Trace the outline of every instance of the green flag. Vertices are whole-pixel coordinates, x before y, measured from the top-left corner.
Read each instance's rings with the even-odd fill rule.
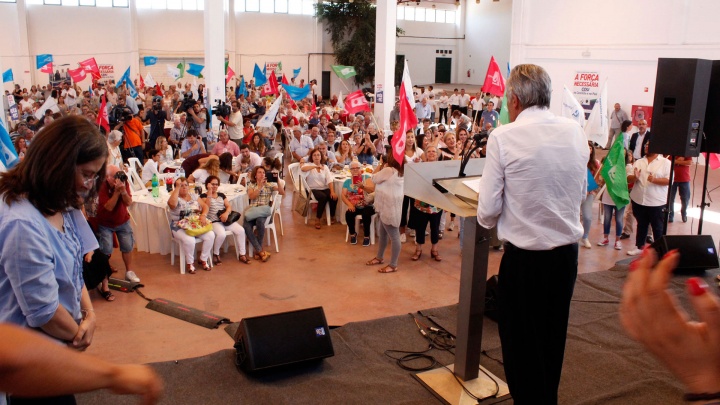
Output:
[[[510,123],[508,107],[507,109],[507,95],[506,97],[507,90],[506,90],[503,95],[501,108],[499,116],[499,120],[502,125]]]
[[[178,80],[184,77],[185,69],[185,64],[186,63],[182,62],[178,64],[177,67],[178,68],[180,73],[179,76],[175,79]]]
[[[338,77],[345,79],[355,76],[356,74],[355,68],[352,66],[335,65],[331,65],[331,67]]]
[[[619,134],[606,157],[601,170],[601,175],[605,181],[607,191],[618,209],[622,208],[629,204],[630,200],[629,196],[627,178],[625,158],[625,149],[622,134]]]
[[[228,69],[229,63],[229,62],[227,59],[225,62],[225,75],[227,76]]]

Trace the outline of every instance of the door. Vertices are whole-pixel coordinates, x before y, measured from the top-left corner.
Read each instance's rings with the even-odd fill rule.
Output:
[[[330,100],[331,96],[330,86],[331,76],[331,72],[329,71],[322,71],[322,84],[321,93],[323,100]]]
[[[451,83],[451,72],[452,58],[441,57],[440,58],[436,58],[435,83]]]

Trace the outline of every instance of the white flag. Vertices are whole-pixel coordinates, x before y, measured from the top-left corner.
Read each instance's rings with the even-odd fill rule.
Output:
[[[340,92],[338,97],[338,101],[336,105],[336,107],[340,109],[344,109],[344,103],[343,99],[342,92]]]
[[[46,110],[49,109],[54,113],[59,113],[60,111],[56,101],[53,97],[49,97],[37,111],[34,115],[39,121],[44,115]]]
[[[570,92],[566,86],[562,86],[564,87],[561,110],[561,116],[564,117],[569,118],[577,122],[581,127],[585,126],[584,110],[579,102],[575,96]]]
[[[193,82],[191,86],[191,91],[193,95],[193,96],[196,100],[199,98],[198,91],[198,84],[196,79],[194,76],[193,81]]]
[[[587,139],[602,146],[606,145],[608,140],[608,123],[607,100],[607,80],[606,80],[601,91],[599,96],[596,100],[584,129]]]
[[[256,127],[266,127],[268,128],[272,126],[274,122],[280,106],[281,102],[281,98],[279,96],[273,103],[270,108],[266,113],[261,119],[257,121]]]
[[[180,77],[180,70],[176,67],[168,65],[166,65],[168,74],[174,79],[172,80],[178,80]]]
[[[150,73],[147,73],[145,80],[145,82],[146,86],[155,87],[157,84],[154,79],[151,75]]]
[[[407,60],[405,60],[404,68],[403,73],[402,79],[409,104],[414,111],[416,105],[413,93],[413,87],[411,82]]]

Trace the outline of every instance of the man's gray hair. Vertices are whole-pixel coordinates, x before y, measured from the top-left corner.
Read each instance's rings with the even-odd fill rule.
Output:
[[[110,131],[108,135],[108,142],[116,142],[122,139],[123,136],[122,132],[121,132],[117,130],[112,130],[114,131]]]
[[[551,84],[551,80],[548,74],[542,67],[532,64],[522,64],[513,68],[506,84],[508,95],[508,101],[514,94],[518,99],[520,105],[523,109],[535,106],[549,108],[552,88]]]

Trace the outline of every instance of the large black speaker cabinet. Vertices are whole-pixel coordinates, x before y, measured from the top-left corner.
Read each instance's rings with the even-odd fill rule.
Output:
[[[704,130],[705,136],[702,141],[701,149],[703,152],[720,153],[720,61],[716,60],[712,64],[712,72],[710,81],[705,119]]]
[[[720,267],[717,251],[713,240],[710,235],[666,235],[654,242],[652,246],[661,258],[669,250],[678,249],[680,254],[680,260],[675,272],[684,273],[699,272]]]
[[[698,156],[701,150],[702,134],[704,124],[712,65],[712,61],[700,59],[687,59],[659,58],[658,63],[653,110],[651,132],[652,136],[649,148],[649,152],[678,156]]]
[[[235,348],[237,352],[237,363],[244,371],[256,371],[303,362],[310,360],[316,360],[333,356],[334,352],[326,319],[322,307],[315,307],[306,309],[242,319],[235,336]]]

